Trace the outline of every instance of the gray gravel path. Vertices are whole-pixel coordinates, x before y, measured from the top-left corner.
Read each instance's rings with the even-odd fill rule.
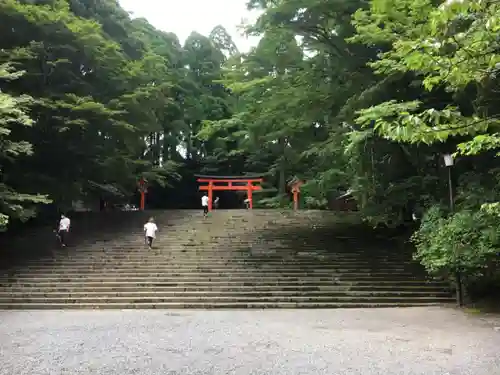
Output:
[[[71,375],[108,374],[119,375],[140,374],[149,375],[254,374],[403,375],[493,375],[500,374],[500,321],[468,316],[450,308],[412,308],[407,309],[334,310],[198,311],[39,311],[34,312],[0,311],[0,375],[7,375]]]

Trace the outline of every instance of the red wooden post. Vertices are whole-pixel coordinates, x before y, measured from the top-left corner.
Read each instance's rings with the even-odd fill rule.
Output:
[[[145,182],[144,178],[141,178],[139,184],[140,196],[141,194],[140,201],[140,209],[142,212],[145,208],[145,201],[146,189]]]
[[[211,211],[212,211],[212,207],[213,193],[212,189],[213,187],[213,182],[211,179],[208,184],[208,210]]]
[[[253,204],[252,183],[253,182],[249,181],[247,183],[247,198],[249,202],[249,209],[251,209],[253,208]]]
[[[290,183],[292,188],[291,190],[293,194],[294,208],[294,210],[298,210],[299,208],[299,198],[300,188],[303,184],[304,183],[303,181],[296,178],[293,179],[291,183]]]
[[[299,189],[295,188],[294,187],[292,191],[293,193],[294,209],[294,210],[298,210],[298,197]]]

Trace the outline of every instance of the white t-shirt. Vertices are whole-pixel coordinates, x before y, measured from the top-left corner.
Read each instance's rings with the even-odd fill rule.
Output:
[[[203,207],[208,206],[208,202],[209,202],[208,196],[203,196],[201,199],[201,203]]]
[[[156,231],[158,230],[157,225],[154,223],[149,222],[144,225],[145,236],[147,237],[151,237],[155,238]]]
[[[70,226],[70,219],[66,217],[65,217],[61,219],[59,223],[59,230],[63,230],[68,231]]]

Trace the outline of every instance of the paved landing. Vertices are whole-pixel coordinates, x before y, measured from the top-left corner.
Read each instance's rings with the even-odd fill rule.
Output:
[[[357,375],[491,375],[500,373],[500,320],[480,318],[445,308],[410,308],[406,309],[334,310],[198,311],[48,311],[39,312],[0,311],[0,375],[109,375],[149,375],[261,374],[292,375],[300,374]]]

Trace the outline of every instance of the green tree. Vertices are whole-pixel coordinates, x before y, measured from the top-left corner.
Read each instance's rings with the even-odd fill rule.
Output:
[[[10,137],[12,130],[17,127],[24,126],[28,127],[34,124],[28,113],[30,105],[34,104],[32,98],[26,95],[15,97],[2,92],[1,88],[2,82],[15,80],[21,77],[23,73],[16,71],[10,66],[3,63],[0,67],[0,175],[3,179],[0,183],[0,229],[4,229],[8,223],[9,217],[19,218],[25,220],[33,216],[34,212],[32,208],[33,204],[50,202],[46,196],[38,195],[24,194],[16,191],[8,185],[9,181],[8,176],[4,176],[1,166],[14,163],[16,158],[21,155],[32,155],[32,147],[28,142],[20,140],[15,140]]]
[[[498,164],[493,151],[498,148],[497,133],[499,124],[498,111],[498,72],[500,60],[500,45],[497,35],[500,28],[500,8],[497,2],[460,1],[441,3],[425,0],[414,2],[377,1],[373,1],[369,10],[359,11],[354,20],[359,34],[354,39],[369,44],[390,40],[392,47],[380,54],[380,58],[370,64],[377,74],[390,77],[403,75],[411,77],[423,94],[410,100],[399,100],[394,96],[359,112],[357,124],[388,140],[401,144],[432,145],[442,152],[454,151],[459,160],[456,171],[460,173],[456,197],[456,211],[451,213],[441,210],[437,199],[427,203],[435,203],[424,217],[422,225],[413,238],[417,247],[416,257],[433,273],[453,274],[458,271],[470,276],[483,276],[498,268],[497,256],[499,249],[497,228],[500,223],[498,207]]]
[[[19,188],[24,187],[30,192],[48,194],[58,205],[69,206],[74,199],[92,199],[104,195],[128,195],[135,190],[138,176],[142,175],[163,185],[175,174],[175,164],[165,160],[159,162],[162,158],[146,138],[158,140],[162,134],[169,132],[176,128],[166,124],[165,111],[175,107],[175,75],[168,71],[174,60],[175,43],[143,22],[130,20],[127,14],[114,1],[86,3],[76,1],[22,2],[9,0],[0,4],[0,15],[2,35],[0,59],[26,72],[22,78],[5,86],[5,90],[12,93],[29,93],[35,100],[32,111],[36,124],[29,130],[22,129],[16,130],[14,136],[27,140],[33,145],[34,157],[18,159],[15,166],[5,171]],[[163,47],[151,42],[156,36],[163,37]]]

